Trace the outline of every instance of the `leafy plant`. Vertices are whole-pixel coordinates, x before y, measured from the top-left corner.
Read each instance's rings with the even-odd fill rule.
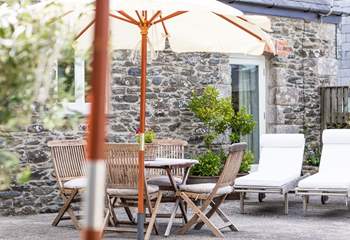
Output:
[[[12,176],[16,176],[16,179],[18,183],[24,183],[28,181],[31,173],[29,168],[21,169],[19,168],[19,164],[18,157],[14,154],[10,153],[6,151],[0,150],[0,191],[2,190],[6,190],[10,184],[12,180]]]
[[[152,143],[153,141],[156,137],[156,133],[152,130],[149,130],[145,131],[145,143]],[[140,143],[141,140],[139,135],[139,133],[136,137],[138,143]]]
[[[210,149],[212,144],[217,137],[221,134],[225,132],[228,127],[233,114],[233,109],[231,105],[231,100],[228,98],[219,98],[219,92],[216,88],[212,86],[206,87],[201,95],[198,95],[194,92],[192,97],[189,103],[189,108],[195,115],[198,118],[204,123],[205,127],[204,142],[207,148]]]
[[[242,108],[237,112],[233,115],[230,121],[230,126],[231,130],[230,139],[233,143],[237,143],[240,141],[240,137],[243,136],[250,134],[254,129],[256,125],[256,123],[253,118],[253,115],[247,113],[246,109]]]
[[[319,149],[317,148],[310,153],[309,154],[306,160],[306,163],[312,166],[318,166],[320,165],[321,153]]]
[[[251,166],[254,162],[254,158],[255,158],[253,153],[252,152],[247,150],[248,151],[245,151],[240,168],[239,172],[244,173],[248,173],[250,171],[251,167]]]
[[[53,66],[59,55],[61,48],[67,44],[73,39],[73,35],[69,34],[66,26],[62,25],[62,20],[57,16],[62,16],[63,12],[59,4],[53,3],[49,3],[36,11],[30,4],[33,2],[29,0],[11,0],[0,2],[0,101],[0,130],[1,136],[7,130],[18,126],[22,127],[30,123],[33,104],[34,100],[46,104],[48,99],[51,95],[50,90],[52,83],[50,76]],[[20,169],[17,156],[4,150],[0,150],[0,189],[6,189],[16,174],[17,182],[24,182],[28,180],[30,175],[29,168]],[[50,106],[45,109],[51,111]]]
[[[223,150],[215,151],[212,149],[212,145],[219,135],[224,133],[228,130],[231,130],[231,134],[229,135],[231,142],[235,143],[239,142],[241,137],[251,133],[256,125],[252,115],[247,113],[246,109],[243,108],[236,112],[234,110],[230,98],[219,98],[219,91],[213,86],[206,87],[201,95],[194,93],[189,103],[189,108],[195,115],[199,119],[204,123],[204,142],[207,149],[207,152],[197,157],[201,163],[195,166],[191,172],[192,175],[215,176],[220,173],[227,158],[227,156]],[[247,152],[245,156],[245,160],[243,160],[241,170],[244,171],[249,171],[251,165],[254,159],[252,152]],[[213,170],[209,172],[208,168],[212,168]]]
[[[218,154],[209,149],[204,153],[194,158],[198,159],[199,163],[195,165],[191,168],[191,175],[198,176],[218,176],[221,170],[222,166],[222,160]]]

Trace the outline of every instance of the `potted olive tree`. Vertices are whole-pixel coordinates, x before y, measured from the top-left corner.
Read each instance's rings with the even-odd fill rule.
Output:
[[[191,175],[189,176],[188,183],[216,182],[227,158],[227,153],[225,153],[221,142],[216,142],[219,136],[227,131],[231,132],[229,136],[232,143],[236,143],[239,142],[241,137],[251,133],[255,127],[255,123],[252,115],[248,114],[245,109],[240,109],[238,112],[234,111],[230,98],[219,98],[219,92],[214,86],[209,86],[204,89],[203,93],[199,95],[194,92],[189,104],[189,108],[194,114],[203,124],[204,134],[203,138],[204,141],[205,151],[193,158],[199,159],[199,163],[194,166],[191,170]],[[246,152],[240,170],[242,172],[248,172],[255,156],[250,152]]]

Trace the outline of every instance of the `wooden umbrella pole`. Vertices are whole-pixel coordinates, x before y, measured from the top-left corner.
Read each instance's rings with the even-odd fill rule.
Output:
[[[140,127],[139,131],[140,137],[139,162],[138,188],[138,204],[137,227],[138,231],[137,238],[139,240],[144,240],[144,224],[145,220],[144,197],[144,188],[145,184],[144,179],[144,167],[145,145],[145,140],[144,136],[145,132],[146,93],[147,75],[147,50],[148,32],[148,28],[147,24],[142,24],[141,29],[142,42],[141,45],[141,75],[140,98]]]
[[[105,115],[106,97],[105,93],[106,89],[108,57],[108,38],[109,32],[108,28],[109,20],[109,1],[101,0],[96,0],[96,21],[94,37],[92,71],[92,79],[91,83],[92,87],[92,97],[91,112],[89,117],[88,136],[88,154],[87,158],[88,172],[88,182],[86,196],[86,220],[84,228],[82,232],[82,239],[87,240],[96,240],[101,239],[103,228],[105,192],[105,152],[104,147],[105,143],[105,128],[106,120]]]

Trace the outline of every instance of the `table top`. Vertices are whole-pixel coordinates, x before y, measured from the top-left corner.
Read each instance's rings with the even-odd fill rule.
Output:
[[[163,168],[167,167],[172,168],[180,168],[189,167],[198,163],[198,160],[192,159],[183,159],[165,158],[156,158],[155,160],[151,161],[145,161],[145,167],[148,168]]]

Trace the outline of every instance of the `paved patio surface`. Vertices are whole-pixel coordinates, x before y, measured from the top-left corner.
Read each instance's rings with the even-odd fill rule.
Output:
[[[340,198],[337,199],[333,198],[325,206],[321,206],[319,198],[311,198],[309,212],[307,216],[303,216],[301,200],[299,197],[290,196],[290,214],[287,216],[283,215],[282,197],[268,195],[264,203],[258,204],[256,195],[249,195],[248,205],[246,207],[246,214],[243,215],[239,214],[239,201],[227,201],[222,208],[230,217],[239,229],[239,232],[233,232],[225,231],[225,238],[239,240],[310,240],[350,240],[350,210],[347,210],[344,199]],[[11,217],[0,217],[0,239],[13,240],[52,240],[59,239],[70,240],[79,239],[79,232],[73,229],[68,222],[62,223],[57,227],[52,227],[51,222],[56,214],[43,214],[43,215]],[[193,240],[200,239],[215,239],[206,227],[201,231],[192,230],[188,234],[181,236],[172,234],[168,239],[189,239]],[[135,234],[128,234],[114,233],[110,232],[105,234],[105,239],[135,239]],[[159,222],[162,232],[164,232],[167,221],[164,219]],[[181,221],[177,220],[178,222],[173,229],[173,233],[181,225]],[[153,236],[153,239],[166,239],[161,236]]]

